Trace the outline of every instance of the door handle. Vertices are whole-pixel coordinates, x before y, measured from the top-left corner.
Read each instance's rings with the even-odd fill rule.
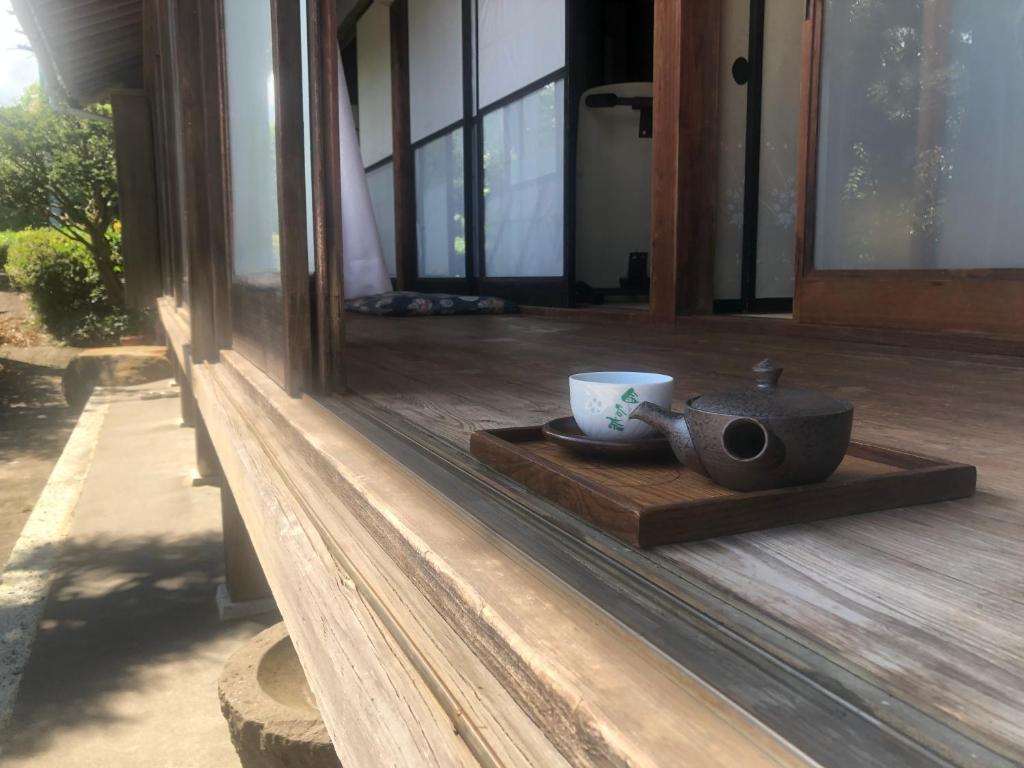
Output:
[[[731,70],[732,76],[735,82],[739,85],[746,85],[750,78],[750,63],[746,57],[740,56],[733,63]]]

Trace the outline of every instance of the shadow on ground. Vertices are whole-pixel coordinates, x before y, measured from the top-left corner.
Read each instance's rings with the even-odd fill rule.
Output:
[[[184,679],[199,680],[213,691],[224,653],[243,639],[236,626],[220,623],[213,597],[222,566],[221,538],[213,533],[185,538],[166,536],[112,539],[105,536],[69,543],[62,555],[56,579],[24,677],[10,729],[3,739],[4,758],[21,758],[45,751],[71,728],[80,733],[80,738],[101,738],[114,726],[152,717],[141,709],[156,706],[165,708],[168,722],[178,722],[174,709],[189,706],[179,690]],[[258,623],[268,625],[278,618],[269,615]]]
[[[61,371],[49,367],[0,358],[0,462],[10,460],[27,454],[58,455],[77,419],[79,412],[66,404],[61,387]]]

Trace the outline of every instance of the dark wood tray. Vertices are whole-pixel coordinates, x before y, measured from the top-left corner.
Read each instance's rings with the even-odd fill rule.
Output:
[[[483,462],[627,542],[642,547],[714,537],[827,518],[966,497],[975,492],[976,467],[952,463],[864,443],[852,442],[846,458],[832,477],[823,483],[777,490],[744,493],[728,490],[681,466],[672,458],[626,463],[581,457],[545,439],[539,426],[477,431],[471,437],[471,453]]]

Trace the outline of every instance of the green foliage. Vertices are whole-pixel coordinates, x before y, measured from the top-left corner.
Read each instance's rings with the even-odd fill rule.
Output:
[[[142,320],[108,301],[91,255],[85,246],[50,229],[34,229],[17,233],[8,250],[7,272],[14,285],[28,293],[40,321],[53,336],[74,346],[100,346],[117,343],[122,335],[134,332]]]
[[[123,305],[123,285],[116,269],[116,258],[111,254],[110,229],[117,216],[117,187],[112,125],[109,105],[89,107],[98,119],[86,119],[51,110],[38,86],[30,86],[19,104],[0,108],[0,209],[20,213],[36,221],[43,220],[67,238],[85,246],[92,254],[96,270],[110,302]]]
[[[5,267],[7,259],[8,251],[10,245],[19,233],[15,231],[0,231],[0,271],[5,271]]]

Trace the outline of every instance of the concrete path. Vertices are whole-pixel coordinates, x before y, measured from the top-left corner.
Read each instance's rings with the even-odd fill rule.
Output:
[[[146,392],[168,394],[168,382],[119,391],[110,401],[74,515],[8,730],[3,736],[2,766],[13,768],[72,768],[102,766],[217,768],[238,765],[219,707],[215,682],[229,653],[273,620],[220,623],[214,601],[215,588],[223,570],[218,489],[192,487],[187,475],[194,462],[192,430],[180,428],[180,407],[177,397],[142,398]]]

